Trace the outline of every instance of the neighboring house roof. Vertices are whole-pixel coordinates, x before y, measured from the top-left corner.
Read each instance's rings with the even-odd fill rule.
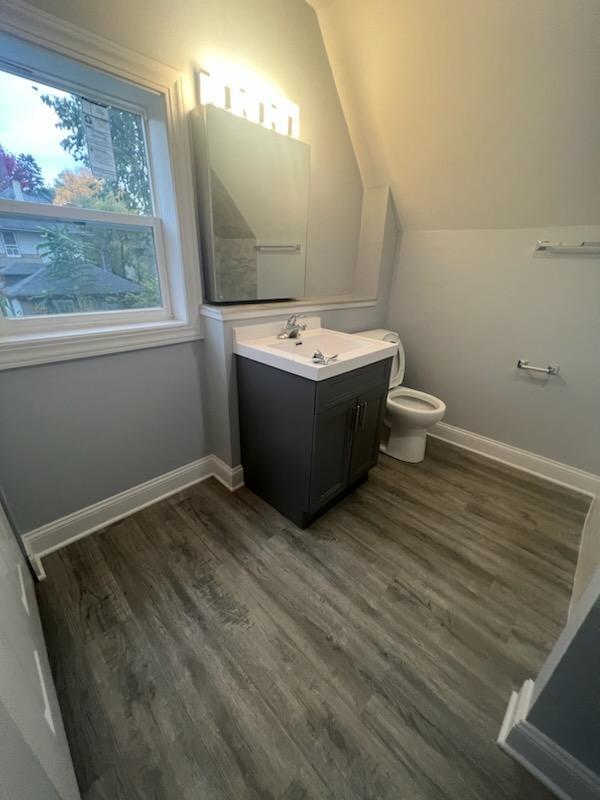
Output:
[[[51,202],[50,197],[47,193],[30,193],[22,192],[21,196],[17,197],[13,188],[12,184],[10,184],[0,191],[0,199],[17,200],[24,202],[48,204]]]
[[[0,276],[13,277],[25,277],[33,274],[45,266],[42,261],[33,262],[11,259],[11,263],[6,266],[0,267]]]
[[[43,267],[33,274],[16,284],[3,290],[4,295],[11,298],[60,297],[73,296],[73,282],[67,277],[53,275],[50,267]],[[86,295],[112,295],[128,293],[140,293],[142,289],[139,284],[91,264],[87,264],[78,269],[77,274],[79,293]]]
[[[44,220],[39,218],[34,221],[17,217],[15,217],[8,219],[0,219],[0,230],[11,231],[31,231],[37,233],[41,236],[43,232],[42,228],[46,224]]]

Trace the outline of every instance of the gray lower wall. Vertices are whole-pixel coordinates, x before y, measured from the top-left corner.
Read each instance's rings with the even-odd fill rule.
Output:
[[[597,599],[536,699],[527,716],[528,721],[596,774],[600,774],[600,599]]]
[[[577,227],[562,228],[414,231],[404,232],[388,312],[388,326],[399,331],[405,346],[407,363],[406,385],[432,393],[447,403],[447,423],[600,475],[600,418],[597,411],[600,394],[600,257],[536,255],[533,248],[537,239],[565,241],[600,240],[599,227]],[[548,379],[528,375],[515,369],[518,357],[529,359],[532,364],[560,363],[560,377]]]
[[[201,341],[0,372],[0,484],[19,533],[23,533],[209,454],[205,442],[201,383],[202,345]]]
[[[214,452],[230,466],[240,464],[237,420],[237,401],[232,349],[232,325],[206,319],[206,340],[0,372],[0,489],[18,533],[24,533]],[[323,325],[350,331],[382,325],[386,305],[383,299],[375,307],[322,312]]]

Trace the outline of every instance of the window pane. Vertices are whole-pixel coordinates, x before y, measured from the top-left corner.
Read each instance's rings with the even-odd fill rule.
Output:
[[[3,246],[3,253],[9,257],[20,257],[20,251],[14,234],[9,231],[3,231],[1,235]]]
[[[162,307],[153,231],[151,226],[63,221],[59,222],[32,217],[20,217],[3,214],[0,218],[0,231],[7,251],[5,232],[11,234],[20,253],[19,259],[0,252],[0,307],[4,316],[16,317]]]
[[[0,70],[0,198],[148,215],[153,213],[143,119],[140,115],[118,108],[100,104],[79,96]]]

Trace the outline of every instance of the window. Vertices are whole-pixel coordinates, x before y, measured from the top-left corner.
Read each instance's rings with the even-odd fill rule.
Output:
[[[198,338],[194,323],[194,303],[200,301],[193,260],[186,267],[172,170],[168,111],[173,105],[172,95],[126,81],[0,32],[0,98],[0,289],[0,360],[11,344],[44,344],[43,360],[50,360],[47,339],[65,342],[63,357],[74,357],[69,349],[77,337],[119,335],[119,346],[104,350],[128,349],[123,334],[141,333],[146,344]],[[19,268],[12,266],[7,260],[19,257]],[[9,358],[9,367],[21,364]]]
[[[2,312],[5,317],[18,316],[20,320],[40,316],[140,309],[167,311],[168,295],[161,286],[162,231],[159,219],[154,213],[144,116],[137,112],[55,87],[0,69],[0,95],[5,100],[0,106],[0,200],[12,202],[10,210],[0,204],[0,225],[20,228],[25,247],[39,269],[16,282],[3,281],[0,291],[3,297]],[[3,230],[2,236],[7,257],[22,256],[13,231]],[[27,137],[26,130],[35,119],[35,136]],[[14,314],[10,300],[19,300],[20,314]]]
[[[2,231],[1,234],[4,247],[4,251],[8,257],[20,257],[21,253],[14,233],[10,231]]]

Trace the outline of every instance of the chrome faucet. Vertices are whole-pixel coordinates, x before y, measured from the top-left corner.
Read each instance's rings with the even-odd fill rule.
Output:
[[[298,319],[304,315],[291,314],[287,320],[285,326],[277,336],[278,339],[294,339],[299,338],[302,331],[306,330],[306,324],[299,323]]]

